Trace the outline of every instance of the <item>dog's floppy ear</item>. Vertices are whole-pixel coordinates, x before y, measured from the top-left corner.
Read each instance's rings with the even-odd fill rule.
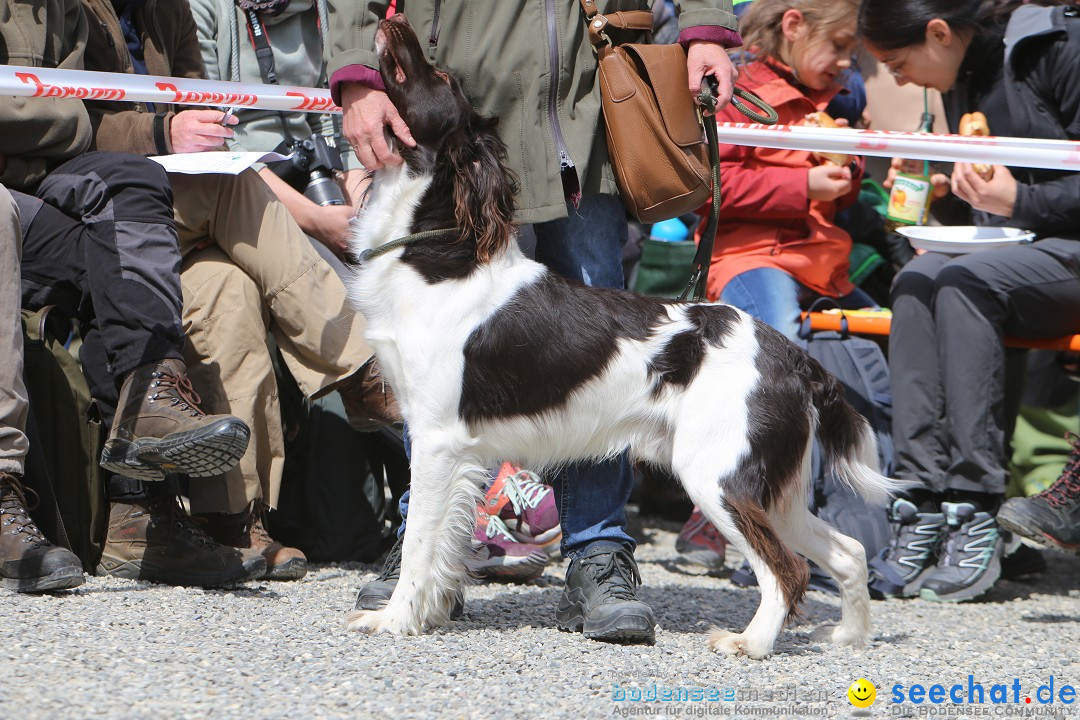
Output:
[[[446,148],[455,173],[454,184],[455,218],[465,237],[471,236],[475,239],[477,259],[486,262],[508,245],[513,236],[514,201],[517,190],[516,182],[505,164],[506,148],[495,132],[496,120],[479,118],[472,125],[469,137],[461,138],[459,142],[448,142]]]

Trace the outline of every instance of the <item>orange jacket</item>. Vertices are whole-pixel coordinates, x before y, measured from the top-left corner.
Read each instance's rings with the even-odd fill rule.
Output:
[[[707,290],[708,299],[716,301],[727,283],[737,274],[767,266],[785,271],[803,284],[822,295],[835,297],[850,293],[855,288],[848,278],[851,237],[834,223],[835,211],[856,201],[862,173],[861,157],[855,167],[851,193],[835,202],[811,201],[808,196],[808,170],[818,164],[811,152],[730,145],[720,145],[721,210]],[[838,90],[814,92],[796,85],[789,68],[778,63],[755,61],[740,68],[738,87],[754,92],[778,111],[778,124],[804,124],[806,114],[823,109]],[[718,121],[749,122],[745,117],[730,105],[718,114]]]

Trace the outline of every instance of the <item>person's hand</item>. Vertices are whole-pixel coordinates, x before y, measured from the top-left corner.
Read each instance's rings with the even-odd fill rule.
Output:
[[[852,189],[852,178],[850,166],[840,167],[830,164],[810,168],[808,172],[808,195],[811,200],[832,201],[847,194]]]
[[[704,77],[709,74],[717,80],[718,86],[716,98],[718,110],[727,105],[730,101],[737,76],[737,72],[723,46],[711,42],[696,40],[690,42],[687,52],[687,66],[689,82],[689,92],[696,102]]]
[[[311,213],[311,234],[330,249],[336,256],[343,259],[348,251],[349,223],[354,214],[354,208],[349,205],[328,205],[317,207]]]
[[[950,181],[949,177],[941,173],[931,173],[930,180],[934,199],[940,199],[949,193],[950,189]],[[882,183],[883,188],[891,191],[897,174],[904,171],[903,166],[905,162],[911,162],[901,158],[892,158],[889,170],[886,178]]]
[[[970,163],[956,163],[952,176],[952,190],[957,196],[970,204],[973,208],[1008,218],[1013,214],[1017,193],[1017,182],[1010,172],[1005,166],[997,165],[993,166],[993,175],[989,181],[983,179]]]
[[[234,133],[231,127],[239,122],[235,116],[229,117],[227,127],[220,124],[225,114],[219,110],[183,110],[173,116],[170,126],[171,143],[174,153],[202,152],[212,150],[222,146],[226,139],[231,139]]]
[[[384,128],[389,127],[395,137],[410,148],[416,145],[408,127],[385,92],[356,83],[345,83],[342,87],[343,133],[352,146],[357,157],[367,170],[375,170],[387,165],[396,165],[402,162],[401,156],[395,152],[388,141],[388,135]]]

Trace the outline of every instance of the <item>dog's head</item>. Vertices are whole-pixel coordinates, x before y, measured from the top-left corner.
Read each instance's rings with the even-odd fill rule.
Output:
[[[446,190],[453,202],[442,222],[451,222],[462,230],[461,242],[475,243],[476,258],[483,263],[503,249],[513,238],[514,199],[517,189],[513,176],[505,165],[506,149],[496,132],[497,118],[484,117],[475,111],[455,77],[429,63],[417,37],[404,15],[396,14],[380,23],[376,38],[381,73],[387,94],[408,126],[418,146],[400,149],[410,171],[432,173],[436,192]],[[427,212],[438,213],[438,207],[428,207]]]

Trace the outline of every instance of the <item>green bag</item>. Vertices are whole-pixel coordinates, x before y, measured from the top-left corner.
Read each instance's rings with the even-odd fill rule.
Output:
[[[693,240],[677,241],[666,241],[647,238],[642,242],[642,253],[633,290],[641,294],[673,298],[677,298],[685,290],[694,262],[697,246]]]
[[[53,306],[36,311],[23,310],[25,383],[35,421],[29,431],[33,458],[28,458],[27,478],[39,488],[47,488],[46,493],[38,492],[43,501],[52,494],[57,522],[53,539],[66,546],[79,557],[86,571],[92,573],[100,558],[107,528],[108,508],[99,463],[103,442],[103,423],[80,367],[60,338],[67,339],[69,326],[58,311],[51,314]]]

